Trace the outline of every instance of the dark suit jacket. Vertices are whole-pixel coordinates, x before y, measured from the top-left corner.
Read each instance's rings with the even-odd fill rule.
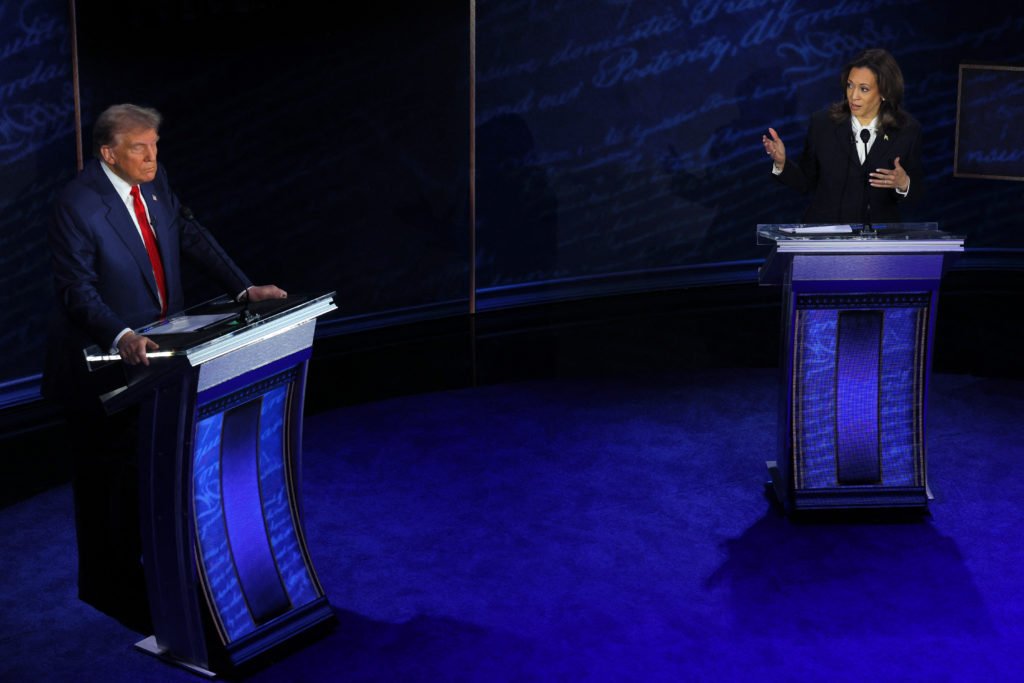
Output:
[[[924,176],[921,166],[921,130],[917,121],[909,117],[902,129],[881,131],[872,146],[865,164],[861,166],[855,145],[864,144],[854,140],[850,120],[834,123],[825,110],[812,115],[803,151],[796,164],[789,158],[777,178],[786,185],[804,193],[812,193],[812,199],[803,217],[804,223],[865,223],[865,206],[869,204],[869,218],[872,223],[900,222],[899,204],[907,200],[918,200],[925,194]],[[910,189],[906,199],[891,189],[870,188],[867,184],[867,173],[878,168],[893,169],[895,157],[900,157],[900,162],[911,180]]]
[[[49,236],[57,301],[51,316],[43,388],[44,395],[57,397],[65,388],[81,355],[81,349],[93,343],[106,350],[119,332],[127,327],[134,328],[160,318],[160,307],[154,275],[143,243],[124,203],[103,171],[98,160],[92,158],[77,177],[64,188],[57,199]],[[169,314],[185,308],[180,270],[183,255],[194,261],[234,296],[252,283],[209,234],[195,221],[186,221],[179,217],[180,204],[169,185],[162,164],[153,182],[140,185],[156,233],[165,274]]]

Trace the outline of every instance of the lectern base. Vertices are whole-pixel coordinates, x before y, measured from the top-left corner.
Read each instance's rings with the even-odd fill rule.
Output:
[[[215,672],[209,670],[186,661],[177,658],[170,654],[168,650],[158,645],[155,636],[150,636],[135,643],[134,647],[141,651],[156,657],[167,663],[182,667],[194,673],[211,679],[216,677]]]
[[[785,491],[785,487],[778,469],[777,461],[773,460],[766,461],[769,478],[766,484],[766,489],[773,493],[776,501],[785,507],[787,503],[787,497]]]
[[[841,509],[899,508],[904,509],[926,509],[929,501],[934,499],[929,487],[863,486],[806,489],[790,492],[775,460],[770,460],[765,462],[769,473],[769,486],[776,498],[787,511],[810,509],[830,510]]]

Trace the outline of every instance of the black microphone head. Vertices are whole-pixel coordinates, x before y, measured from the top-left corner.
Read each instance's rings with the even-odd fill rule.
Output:
[[[179,211],[180,216],[187,221],[193,221],[195,218],[193,213],[189,207],[181,204]]]
[[[871,135],[869,129],[863,128],[860,132],[860,138],[862,142],[866,144],[869,142]]]

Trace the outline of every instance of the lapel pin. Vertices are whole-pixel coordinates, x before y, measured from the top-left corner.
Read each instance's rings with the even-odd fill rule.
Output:
[[[887,134],[883,136],[883,140],[886,141],[890,140],[889,139],[889,137]]]
[[[154,202],[158,201],[156,194],[152,195],[152,199]]]

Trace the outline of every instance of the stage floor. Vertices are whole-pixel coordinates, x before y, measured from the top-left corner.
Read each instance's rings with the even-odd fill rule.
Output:
[[[928,417],[929,480],[935,497],[926,515],[863,514],[787,519],[765,490],[765,460],[774,456],[777,378],[773,368],[670,369],[528,379],[382,398],[318,411],[306,418],[303,493],[310,551],[340,623],[333,631],[255,672],[246,681],[805,681],[1010,680],[1024,667],[1024,547],[1018,527],[1024,515],[1024,381],[938,373],[933,379]],[[0,510],[5,552],[0,560],[1,679],[15,681],[192,681],[196,678],[131,649],[140,636],[75,599],[74,529],[70,488],[62,484]]]

